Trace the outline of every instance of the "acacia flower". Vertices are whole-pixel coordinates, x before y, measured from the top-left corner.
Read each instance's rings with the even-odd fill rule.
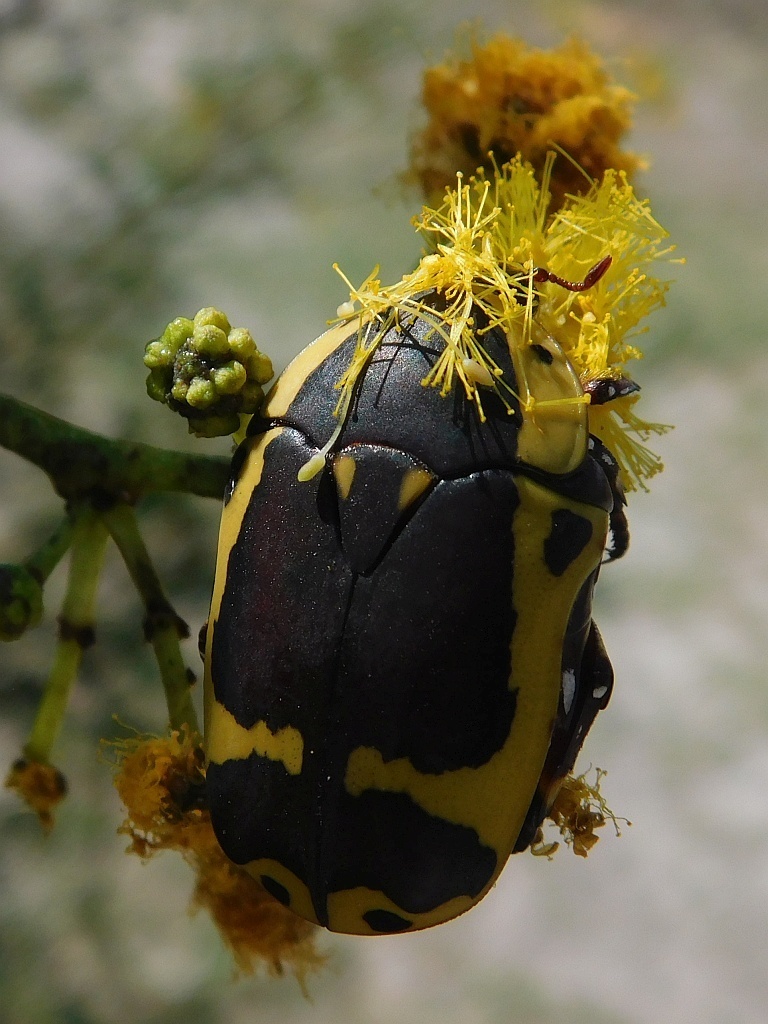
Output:
[[[50,831],[54,824],[53,811],[65,796],[67,791],[67,784],[64,775],[54,766],[49,763],[32,758],[25,757],[17,760],[13,765],[5,781],[6,788],[16,791],[21,798],[37,815],[41,825],[46,831]]]
[[[560,206],[566,195],[584,191],[608,169],[625,172],[629,178],[644,163],[637,155],[621,150],[619,142],[630,126],[634,96],[629,90],[613,83],[601,59],[575,38],[550,51],[529,47],[523,41],[500,33],[484,44],[472,41],[470,57],[464,59],[451,55],[425,72],[422,99],[429,121],[413,140],[410,177],[417,179],[428,202],[438,201],[444,187],[453,185],[457,170],[468,176],[481,167],[491,174],[490,152],[499,166],[521,153],[541,177],[550,152],[555,148],[566,153],[569,159],[559,159],[551,185],[554,207]]]
[[[303,989],[307,973],[318,968],[324,960],[313,947],[313,926],[290,912],[270,896],[255,879],[227,859],[216,840],[205,803],[204,755],[197,739],[187,727],[163,737],[138,736],[113,744],[117,754],[115,785],[128,813],[119,831],[131,839],[128,851],[146,859],[162,850],[177,850],[197,875],[192,906],[208,910],[241,971],[251,973],[262,963],[273,974],[282,974],[284,964],[291,968]]]
[[[342,421],[360,374],[388,329],[418,315],[432,324],[445,346],[423,383],[447,395],[455,384],[463,388],[483,419],[483,388],[493,387],[512,413],[516,401],[524,417],[547,414],[528,387],[524,356],[526,348],[548,336],[555,340],[578,373],[586,393],[595,381],[623,378],[625,363],[643,355],[633,342],[643,318],[662,303],[668,284],[653,275],[653,265],[671,253],[666,232],[653,217],[647,201],[638,199],[623,172],[607,171],[585,196],[570,197],[554,215],[548,214],[551,160],[547,163],[541,185],[533,167],[518,156],[488,178],[481,173],[464,184],[461,176],[437,208],[425,206],[414,223],[428,245],[416,269],[393,285],[383,286],[375,270],[357,289],[341,274],[350,288],[350,299],[338,309],[338,320],[358,323],[358,342],[354,357],[339,385],[342,394],[336,411]],[[589,430],[603,440],[619,461],[626,490],[641,486],[663,466],[642,442],[668,428],[639,419],[633,410],[639,396],[635,390],[606,404],[589,406]],[[516,372],[517,388],[514,392],[483,348],[483,335],[497,326],[505,333]],[[421,297],[434,291],[444,298],[439,309]],[[591,281],[595,284],[562,287],[570,281]],[[589,403],[588,393],[578,400]]]
[[[607,773],[597,767],[595,784],[589,784],[585,773],[578,776],[570,775],[564,779],[545,820],[558,829],[565,844],[570,847],[575,855],[586,858],[600,837],[595,833],[610,821],[614,826],[617,837],[621,835],[619,821],[631,826],[628,820],[618,818],[609,808],[600,790],[602,780]],[[551,859],[559,846],[558,842],[544,842],[544,829],[540,827],[530,849],[535,856],[545,856]]]

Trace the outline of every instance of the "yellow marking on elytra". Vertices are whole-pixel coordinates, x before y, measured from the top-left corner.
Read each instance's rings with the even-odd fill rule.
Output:
[[[520,681],[515,719],[512,732],[513,740],[518,725],[529,719],[541,725],[554,722],[562,681],[562,648],[568,621],[575,601],[585,581],[600,564],[608,529],[608,515],[604,510],[566,498],[529,479],[516,477],[520,503],[514,517],[515,558],[512,602],[517,616],[511,643],[511,660],[515,679]],[[560,576],[555,577],[547,567],[544,557],[544,544],[551,532],[552,514],[561,509],[567,509],[592,522],[591,539]],[[522,727],[516,739],[523,761],[536,760],[541,753],[540,741]],[[534,792],[542,766],[529,773]]]
[[[368,789],[407,793],[422,810],[453,823],[474,828],[480,842],[497,851],[500,870],[520,830],[539,780],[556,715],[562,680],[562,646],[571,609],[584,582],[601,561],[609,518],[603,510],[567,499],[526,478],[517,477],[520,503],[514,517],[515,559],[512,601],[517,617],[510,647],[512,672],[509,685],[517,691],[516,712],[509,735],[503,746],[484,764],[476,768],[465,767],[436,774],[420,773],[407,757],[385,762],[380,752],[371,746],[354,749],[347,763],[345,787],[355,797]],[[564,507],[590,520],[594,526],[589,543],[558,578],[553,576],[543,559],[544,543],[551,531],[551,513]]]
[[[290,895],[290,909],[304,919],[318,923],[312,902],[308,887],[296,874],[276,860],[265,858],[259,858],[244,865],[245,870],[258,881],[261,881],[261,875],[267,875],[286,888]]]
[[[259,485],[263,474],[266,448],[284,432],[283,426],[270,429],[253,442],[249,441],[243,442],[252,446],[241,469],[237,483],[228,503],[224,506],[220,525],[217,555],[217,569],[211,606],[212,618],[216,617],[226,583],[228,562],[231,551],[239,536],[245,515],[255,490]]]
[[[205,733],[213,701],[213,685],[210,677],[211,649],[221,602],[227,585],[229,560],[231,552],[240,534],[246,512],[255,490],[260,483],[264,468],[265,453],[268,446],[282,434],[284,427],[274,427],[254,441],[243,442],[252,446],[241,469],[235,489],[223,510],[219,533],[216,568],[206,639],[204,698]]]
[[[354,458],[349,455],[337,455],[333,462],[333,471],[340,497],[344,500],[348,498],[354,478],[357,466]]]
[[[273,761],[282,763],[289,775],[297,775],[301,773],[303,761],[303,736],[298,729],[287,725],[273,733],[264,721],[258,721],[248,729],[239,724],[230,711],[217,701],[212,702],[206,732],[206,755],[211,762],[221,764],[228,760],[242,760],[254,753]]]
[[[414,923],[407,931],[413,931],[429,927],[458,916],[473,907],[477,900],[469,896],[461,896],[451,899],[434,910],[424,913],[411,913],[400,907],[381,892],[364,886],[329,893],[327,901],[329,928],[334,931],[350,934],[373,935],[383,934],[370,927],[363,919],[364,914],[373,910],[381,910],[390,911]]]
[[[403,511],[407,508],[425,492],[436,479],[429,471],[419,468],[407,470],[403,476],[398,499],[398,510]]]

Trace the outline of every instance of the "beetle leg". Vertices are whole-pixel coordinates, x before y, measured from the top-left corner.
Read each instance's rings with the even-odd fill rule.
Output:
[[[206,620],[201,627],[198,634],[198,649],[201,660],[205,661],[205,652],[207,640],[208,620]]]
[[[595,621],[589,620],[580,662],[577,670],[570,669],[564,656],[564,686],[549,748],[540,779],[523,826],[512,852],[521,852],[529,846],[550,809],[565,777],[572,771],[577,756],[598,712],[606,707],[611,695],[613,683],[613,670]],[[579,609],[583,594],[575,607],[572,619],[578,627]],[[568,629],[573,641],[583,629],[573,631]],[[592,580],[587,583],[587,593],[591,594]]]
[[[623,556],[629,548],[629,527],[625,511],[626,499],[620,476],[620,468],[618,462],[608,448],[594,435],[589,436],[589,450],[604,472],[609,484],[613,498],[613,506],[609,515],[609,539],[603,563],[611,562]]]
[[[610,543],[606,551],[605,563],[613,561],[623,556],[627,551],[629,544],[629,530],[627,517],[622,507],[616,508],[615,506],[609,518]]]

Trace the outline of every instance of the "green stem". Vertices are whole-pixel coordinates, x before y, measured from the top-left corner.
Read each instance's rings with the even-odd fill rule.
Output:
[[[130,575],[145,605],[146,613],[144,628],[146,638],[152,643],[162,677],[171,729],[180,729],[185,723],[193,734],[200,732],[190,690],[190,675],[182,657],[179,640],[189,635],[188,628],[169,603],[140,534],[133,509],[125,503],[120,503],[102,514],[102,519],[120,551]]]
[[[24,754],[31,760],[47,762],[63,721],[72,685],[81,663],[83,651],[93,640],[93,612],[96,594],[108,533],[91,508],[81,507],[72,511],[72,549],[68,584],[59,621],[59,638],[54,661]]]
[[[45,582],[71,545],[73,538],[74,526],[72,518],[67,516],[44,544],[23,563],[25,567],[40,584]]]
[[[122,440],[112,440],[61,420],[6,395],[0,394],[0,444],[37,465],[47,473],[58,493],[67,498],[91,498],[106,495],[130,501],[151,491],[179,491],[221,499],[229,476],[229,458],[195,455]]]

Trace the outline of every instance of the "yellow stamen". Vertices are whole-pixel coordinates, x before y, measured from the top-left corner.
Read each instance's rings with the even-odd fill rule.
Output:
[[[526,348],[554,337],[583,382],[613,374],[642,353],[627,340],[637,334],[639,321],[663,302],[667,284],[649,273],[653,263],[670,255],[666,233],[654,219],[646,201],[637,199],[624,174],[610,171],[584,195],[569,198],[556,214],[547,217],[548,185],[553,158],[546,162],[541,186],[532,168],[518,157],[495,171],[492,182],[481,174],[465,183],[459,173],[455,189],[448,189],[439,208],[425,207],[414,223],[429,247],[416,269],[391,286],[382,286],[377,267],[358,289],[335,267],[350,289],[350,300],[338,308],[348,320],[355,309],[359,318],[358,339],[353,358],[338,385],[341,395],[335,412],[341,423],[326,447],[302,472],[324,459],[343,426],[356,387],[375,350],[392,326],[404,327],[416,317],[426,321],[445,346],[422,383],[439,389],[444,397],[459,385],[484,421],[480,386],[495,390],[511,413],[516,398],[523,416],[533,416],[538,408],[573,404],[572,397],[538,402],[532,396],[522,355]],[[590,411],[590,429],[611,437],[611,448],[620,462],[627,487],[645,486],[643,480],[659,470],[660,463],[638,440],[666,429],[629,416],[627,405],[616,416]],[[514,390],[483,346],[483,335],[497,327],[505,334],[516,377]],[[536,270],[541,266],[565,281],[580,281],[609,255],[610,267],[593,286],[583,291],[569,291],[556,281],[535,281]],[[430,299],[436,292],[442,299],[438,309]]]

